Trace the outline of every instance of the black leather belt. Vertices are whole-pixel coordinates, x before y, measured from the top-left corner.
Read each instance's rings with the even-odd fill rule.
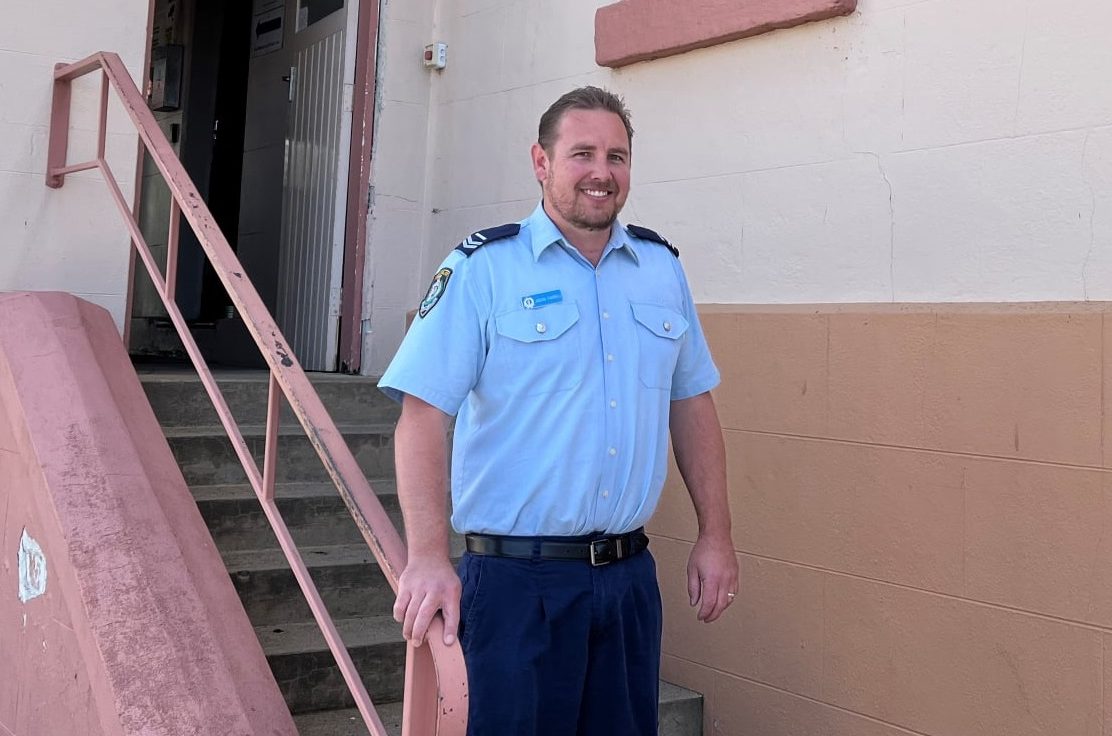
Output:
[[[466,549],[473,554],[529,559],[572,560],[586,560],[593,566],[600,566],[631,557],[647,548],[649,541],[642,528],[628,533],[615,535],[590,535],[582,537],[533,537],[466,534]]]

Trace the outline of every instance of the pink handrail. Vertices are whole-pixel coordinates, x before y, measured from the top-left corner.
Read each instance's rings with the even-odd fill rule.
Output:
[[[62,188],[66,174],[93,169],[100,170],[126,225],[132,243],[144,265],[213,404],[296,577],[371,734],[386,736],[386,731],[274,501],[274,482],[281,399],[287,400],[393,589],[406,563],[406,548],[354,457],[202,199],[159,127],[118,54],[102,51],[75,63],[55,65],[46,186]],[[266,436],[262,470],[258,466],[174,299],[178,216],[185,217],[267,363],[270,373]],[[467,676],[460,647],[442,644],[443,621],[437,617],[422,647],[408,645],[403,706],[403,736],[465,736],[467,715]],[[106,125],[110,85],[117,95],[172,194],[167,271],[164,277],[105,158]],[[97,155],[90,161],[69,165],[67,159],[72,80],[102,70]]]

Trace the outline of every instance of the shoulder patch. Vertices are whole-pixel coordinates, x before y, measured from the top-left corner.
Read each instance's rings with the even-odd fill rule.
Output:
[[[518,223],[510,223],[481,230],[472,234],[456,246],[455,250],[459,251],[469,258],[479,247],[496,240],[512,237],[518,234],[522,225]]]
[[[626,228],[629,234],[637,238],[654,242],[663,245],[669,249],[675,257],[679,258],[679,250],[656,232],[648,228],[635,225],[627,225]]]

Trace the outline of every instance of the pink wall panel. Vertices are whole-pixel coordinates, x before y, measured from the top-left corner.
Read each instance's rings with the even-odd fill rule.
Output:
[[[0,617],[0,659],[13,666],[0,681],[0,731],[17,735],[130,734],[293,735],[295,728],[224,568],[141,389],[108,312],[63,293],[0,295]],[[40,596],[30,575],[20,596],[18,552],[24,529],[37,540],[45,559],[46,583]]]

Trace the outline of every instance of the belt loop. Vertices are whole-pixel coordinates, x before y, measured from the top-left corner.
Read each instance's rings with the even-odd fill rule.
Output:
[[[541,559],[541,550],[542,540],[539,536],[533,539],[532,551],[532,555],[531,560],[535,562]]]

